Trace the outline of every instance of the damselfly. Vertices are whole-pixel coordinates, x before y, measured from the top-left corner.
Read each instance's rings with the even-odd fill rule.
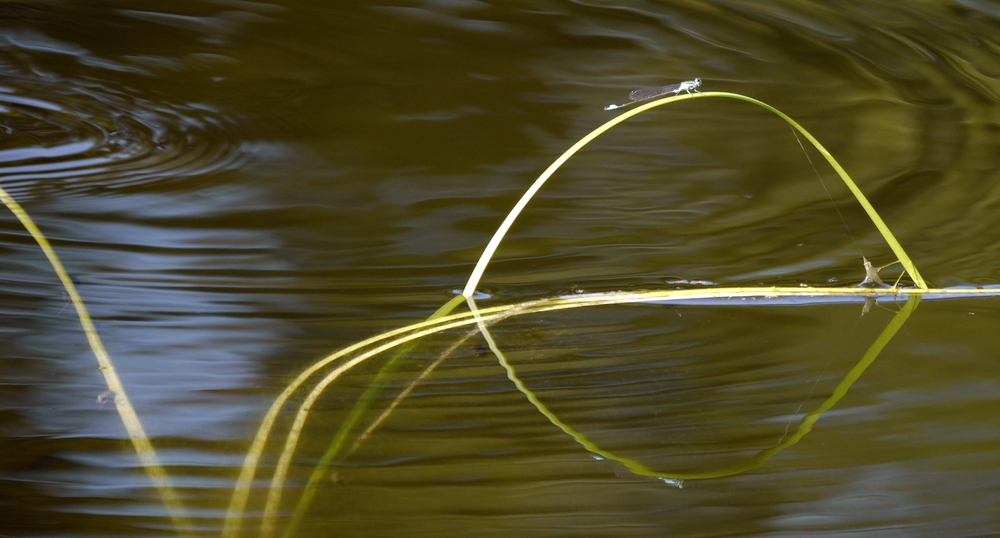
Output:
[[[631,101],[621,104],[612,104],[605,107],[604,110],[611,110],[621,108],[642,101],[650,99],[671,93],[677,95],[682,91],[691,94],[691,92],[700,93],[697,89],[702,83],[700,77],[692,80],[666,86],[636,89],[628,94]]]

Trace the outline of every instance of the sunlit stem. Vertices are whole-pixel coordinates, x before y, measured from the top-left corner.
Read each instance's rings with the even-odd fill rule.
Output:
[[[706,98],[723,98],[736,99],[757,105],[775,114],[804,136],[831,165],[864,209],[915,284],[919,288],[928,288],[914,265],[895,237],[864,195],[847,173],[819,141],[800,125],[782,112],[771,106],[758,100],[739,94],[724,92],[705,92],[696,94],[672,96],[649,103],[628,111],[607,122],[584,137],[566,151],[542,173],[523,195],[498,228],[482,254],[462,292],[465,297],[471,298],[489,263],[506,234],[518,216],[528,203],[549,178],[571,157],[581,149],[599,136],[627,119],[656,107],[677,101]]]
[[[47,258],[72,301],[89,344],[96,358],[108,389],[114,400],[116,409],[128,434],[134,449],[139,457],[145,471],[149,475],[176,527],[183,532],[190,532],[191,526],[184,512],[180,499],[173,488],[145,431],[128,397],[111,359],[107,353],[82,299],[77,291],[73,282],[46,238],[27,213],[4,189],[0,188],[0,200],[18,219],[35,240]]]

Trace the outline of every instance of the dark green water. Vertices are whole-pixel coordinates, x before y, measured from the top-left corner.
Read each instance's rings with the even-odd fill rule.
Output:
[[[702,78],[704,91],[740,92],[774,105],[810,129],[856,180],[932,286],[1000,285],[1000,6],[991,2],[489,2],[454,0],[375,3],[150,0],[145,2],[6,2],[0,6],[0,183],[35,219],[76,281],[141,421],[180,496],[194,535],[220,536],[240,467],[266,410],[295,375],[334,350],[426,318],[462,288],[492,233],[531,182],[569,146],[616,114],[602,110],[636,88]],[[755,469],[727,478],[686,481],[681,489],[598,459],[546,419],[518,392],[480,335],[471,336],[423,380],[367,440],[322,477],[296,536],[805,536],[978,536],[1000,533],[1000,335],[1000,299],[925,300],[846,396],[802,440]],[[758,107],[719,98],[670,104],[630,120],[587,147],[552,178],[512,228],[480,285],[480,308],[571,293],[672,287],[846,285],[863,279],[862,255],[882,266],[895,258],[836,176],[810,154],[836,203],[835,208],[788,127]],[[659,469],[696,473],[730,465],[780,443],[861,357],[901,306],[886,300],[863,316],[861,303],[794,306],[608,306],[516,317],[493,326],[494,335],[524,381],[551,410],[597,444]],[[173,536],[181,534],[139,462],[112,402],[97,400],[107,388],[67,295],[35,242],[5,208],[0,220],[0,536]],[[294,454],[274,528],[285,530],[314,466],[384,361],[384,354],[349,371],[317,399]],[[302,392],[278,418],[247,503],[242,536],[259,536],[267,490]],[[419,343],[362,420],[366,425],[466,331],[457,328]]]

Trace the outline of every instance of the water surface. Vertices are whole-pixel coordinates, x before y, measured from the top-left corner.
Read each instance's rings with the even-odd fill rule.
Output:
[[[425,318],[461,289],[494,230],[534,178],[575,141],[615,115],[602,107],[623,101],[631,89],[702,78],[705,90],[743,93],[778,107],[812,132],[856,180],[932,286],[1000,284],[1000,40],[1000,9],[988,2],[566,2],[419,1],[403,3],[187,1],[132,3],[6,3],[0,10],[0,183],[34,218],[74,277],[132,402],[183,502],[194,535],[219,536],[242,461],[269,405],[295,376],[328,353]],[[514,386],[481,336],[459,328],[427,339],[409,352],[363,419],[366,426],[444,352],[460,343],[354,451],[325,471],[296,535],[699,536],[770,535],[972,536],[1000,532],[997,402],[1000,304],[994,298],[924,302],[844,398],[799,442],[753,470],[726,478],[685,481],[682,490],[593,455],[542,416]],[[787,126],[761,109],[728,99],[697,99],[662,107],[628,121],[587,147],[554,176],[515,224],[480,283],[480,308],[572,293],[681,287],[847,285],[862,281],[862,255],[880,266],[895,260],[875,228],[816,152],[805,154]],[[599,445],[659,469],[698,472],[738,462],[779,443],[832,391],[902,306],[885,300],[862,316],[862,303],[797,306],[608,306],[509,318],[492,331],[527,386],[559,416]],[[0,216],[0,518],[3,534],[18,536],[179,535],[133,450],[100,373],[65,291],[32,238],[6,210]],[[389,354],[381,354],[333,383],[317,402],[293,458],[275,526],[286,530],[314,466]],[[258,535],[272,473],[295,406],[280,414],[248,501],[243,536]]]

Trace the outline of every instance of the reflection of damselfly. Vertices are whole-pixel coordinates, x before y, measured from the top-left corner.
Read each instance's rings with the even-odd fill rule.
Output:
[[[691,94],[691,92],[700,93],[697,89],[701,84],[701,78],[696,78],[692,80],[666,86],[636,89],[628,94],[631,101],[623,104],[612,104],[605,107],[604,110],[611,110],[624,107],[635,103],[641,101],[650,99],[671,93],[677,95],[682,91]]]

